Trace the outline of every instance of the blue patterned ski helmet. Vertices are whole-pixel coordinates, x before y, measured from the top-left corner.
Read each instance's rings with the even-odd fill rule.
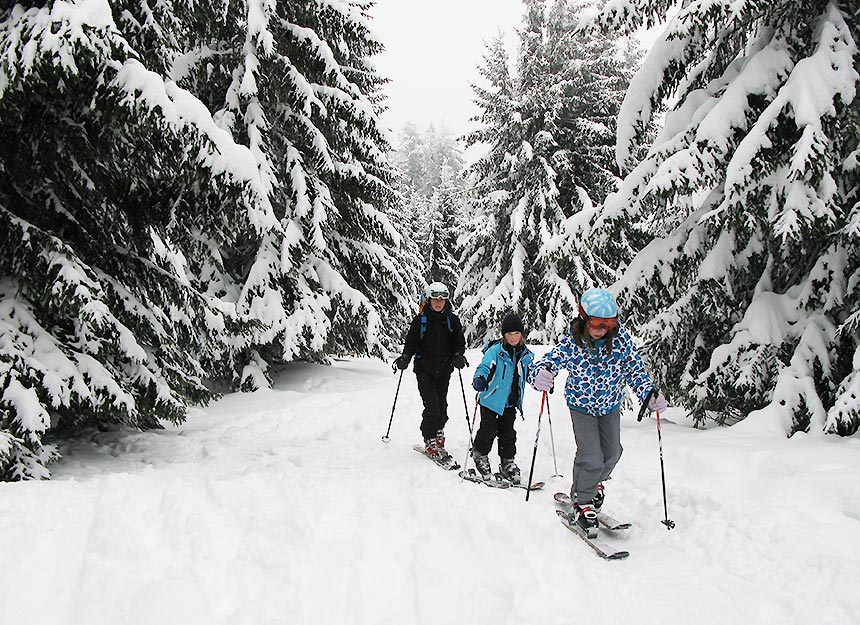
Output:
[[[591,288],[584,292],[580,300],[580,304],[583,310],[588,317],[609,318],[616,317],[618,313],[618,306],[613,296],[609,291],[599,288]]]

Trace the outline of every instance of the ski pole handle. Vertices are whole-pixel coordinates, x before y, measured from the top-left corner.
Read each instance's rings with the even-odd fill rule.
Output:
[[[637,422],[641,422],[644,417],[646,411],[648,407],[648,403],[653,396],[657,393],[657,388],[652,388],[648,393],[644,399],[640,408],[637,418]]]

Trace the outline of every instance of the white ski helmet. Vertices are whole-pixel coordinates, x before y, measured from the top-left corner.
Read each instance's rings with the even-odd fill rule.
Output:
[[[606,318],[612,318],[617,316],[618,312],[618,307],[616,301],[609,291],[599,288],[591,288],[584,292],[580,300],[580,307],[585,316],[589,317]]]
[[[425,293],[428,298],[437,298],[448,299],[450,294],[446,285],[440,282],[433,282],[427,286]]]

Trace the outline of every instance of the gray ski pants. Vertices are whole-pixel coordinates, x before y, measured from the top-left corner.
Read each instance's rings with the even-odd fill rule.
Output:
[[[571,500],[583,503],[592,500],[597,492],[598,483],[607,480],[622,454],[623,450],[620,439],[620,410],[598,417],[572,409],[570,410],[576,445],[576,451],[573,467],[573,483],[571,489]]]

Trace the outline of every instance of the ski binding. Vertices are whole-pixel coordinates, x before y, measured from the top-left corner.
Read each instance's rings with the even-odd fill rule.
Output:
[[[442,468],[448,470],[455,470],[460,469],[460,465],[456,462],[451,454],[447,454],[444,458],[438,459],[427,454],[424,446],[416,444],[417,445],[413,445],[413,449],[426,457]]]
[[[572,519],[570,514],[562,510],[555,510],[563,525],[578,536],[596,552],[602,558],[608,560],[618,560],[623,559],[629,556],[629,551],[617,550],[599,537],[593,538],[589,538],[581,527]]]
[[[467,471],[460,471],[459,475],[461,478],[471,482],[481,483],[493,488],[508,489],[512,484],[502,479],[500,475],[497,473],[491,477],[485,478],[477,473],[474,468]]]
[[[629,529],[633,524],[619,521],[610,515],[600,512],[598,515],[598,522],[605,529],[613,531],[617,531]],[[566,512],[572,511],[572,503],[568,494],[562,492],[554,493],[554,500],[560,505],[564,507]]]

